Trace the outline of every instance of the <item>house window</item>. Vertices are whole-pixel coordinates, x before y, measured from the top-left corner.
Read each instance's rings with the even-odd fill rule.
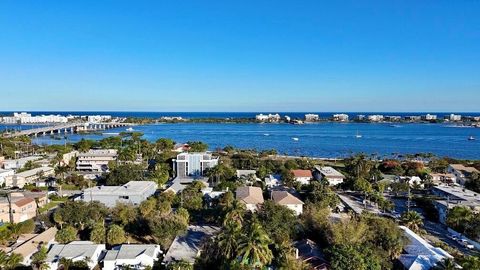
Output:
[[[129,196],[122,196],[118,197],[121,199],[125,199],[128,200],[129,198]]]

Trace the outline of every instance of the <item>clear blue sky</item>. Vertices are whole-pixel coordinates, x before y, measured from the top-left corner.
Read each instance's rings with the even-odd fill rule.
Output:
[[[36,1],[2,0],[0,4],[0,110],[124,110],[149,111],[480,111],[480,1],[469,0],[401,1],[292,1],[225,1],[122,1],[118,0],[70,1]]]

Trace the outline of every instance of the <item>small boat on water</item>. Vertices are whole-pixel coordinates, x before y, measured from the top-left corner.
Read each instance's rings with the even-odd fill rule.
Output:
[[[126,129],[126,131],[131,132],[135,130],[131,127],[130,127]]]
[[[266,136],[270,136],[270,134],[266,133],[262,135]]]
[[[473,136],[471,136],[467,139],[470,141],[476,140],[477,139]]]
[[[402,127],[399,125],[392,124],[394,125],[390,125],[390,127],[397,128]]]
[[[292,140],[297,141],[299,141],[299,138],[295,137],[293,137]]]
[[[363,135],[359,134],[358,130],[355,136],[357,138],[362,138],[362,136]]]

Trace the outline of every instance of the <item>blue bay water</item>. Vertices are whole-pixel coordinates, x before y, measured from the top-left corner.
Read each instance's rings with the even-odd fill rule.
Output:
[[[400,127],[393,127],[387,123],[320,123],[300,125],[282,124],[257,124],[253,123],[241,124],[180,123],[176,124],[156,124],[137,126],[133,129],[144,133],[144,138],[153,141],[162,137],[174,139],[177,143],[197,140],[208,143],[211,149],[222,148],[229,145],[241,148],[259,149],[275,149],[281,154],[321,157],[342,157],[361,152],[386,157],[399,154],[432,153],[438,156],[446,156],[464,159],[480,159],[480,128],[458,127],[447,124],[400,124]],[[67,136],[67,142],[76,142],[82,138],[91,139],[99,139],[112,135],[107,134],[126,130],[124,128],[105,130],[103,135],[95,134],[81,135],[75,134]],[[54,140],[49,136],[35,138],[34,142],[41,144],[63,144],[64,140]],[[469,136],[474,136],[478,140],[468,141]],[[357,133],[362,135],[361,139],[356,137]],[[298,141],[291,139],[298,137]],[[25,128],[30,126],[21,126]]]

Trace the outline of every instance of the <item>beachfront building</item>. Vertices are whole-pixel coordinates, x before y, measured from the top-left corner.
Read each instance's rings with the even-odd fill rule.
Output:
[[[314,168],[314,172],[313,174],[316,180],[323,180],[328,182],[330,186],[335,186],[344,182],[345,177],[344,175],[333,168],[328,166],[320,166],[316,165]]]
[[[424,270],[431,269],[444,260],[448,258],[451,259],[454,257],[441,248],[432,246],[432,245],[420,236],[404,226],[399,226],[403,230],[408,242],[404,247],[404,254],[400,255],[398,259],[401,263],[405,269],[412,270]]]
[[[332,118],[335,121],[343,122],[347,122],[349,120],[349,116],[346,114],[334,114]]]
[[[305,114],[305,122],[316,122],[320,120],[319,115],[317,114]]]
[[[462,116],[461,115],[451,114],[448,116],[448,120],[451,121],[460,121],[462,120]]]
[[[238,187],[236,191],[236,199],[245,204],[247,209],[253,212],[257,210],[260,205],[264,203],[263,193],[261,188],[259,187],[247,186],[245,187]]]
[[[373,122],[380,122],[384,120],[384,116],[382,115],[368,115],[367,118],[368,121]]]
[[[50,270],[51,269],[58,269],[60,259],[64,258],[73,261],[71,262],[83,261],[87,261],[88,269],[94,269],[97,265],[102,254],[105,249],[105,244],[96,244],[92,242],[88,241],[74,241],[67,244],[56,244],[52,245],[47,255],[46,262]]]
[[[108,166],[109,162],[112,162],[117,160],[118,153],[116,149],[92,149],[87,152],[78,154],[78,158],[76,164],[76,168],[78,171],[95,172],[104,172],[108,171]]]
[[[313,178],[312,173],[310,170],[304,170],[299,169],[295,170],[291,170],[292,173],[295,181],[300,183],[303,185],[308,185],[312,179]]]
[[[24,112],[18,113],[14,112],[13,116],[9,116],[3,117],[3,122],[7,124],[34,124],[57,123],[64,123],[68,122],[68,118],[60,115],[43,115],[33,116],[29,113]]]
[[[32,256],[39,251],[42,246],[49,246],[55,242],[55,236],[57,232],[56,227],[52,227],[38,234],[24,234],[20,235],[16,242],[4,250],[9,254],[13,253],[18,254],[22,256],[23,260],[21,264],[26,266],[30,266],[32,262]]]
[[[22,188],[28,184],[32,184],[41,186],[40,182],[42,177],[45,178],[53,176],[55,173],[54,168],[50,167],[39,167],[19,173],[5,177],[5,187],[15,187]]]
[[[402,120],[402,117],[401,116],[391,115],[386,115],[385,117],[384,115],[384,120],[390,122],[398,122]]]
[[[464,185],[466,181],[470,179],[471,174],[474,173],[480,174],[480,171],[473,167],[466,166],[462,164],[450,164],[447,168],[447,172],[454,175],[456,179],[456,182],[461,185]]]
[[[104,204],[108,207],[114,207],[118,203],[124,203],[129,204],[138,205],[156,192],[157,188],[157,184],[152,181],[131,181],[121,186],[98,186],[90,188],[85,189],[81,197],[83,201],[89,202],[94,201],[98,201]]]
[[[3,168],[6,169],[11,169],[15,170],[22,169],[28,161],[33,162],[42,159],[42,156],[27,156],[29,157],[25,157],[16,159],[8,159],[3,161],[2,164]]]
[[[219,159],[218,157],[213,157],[211,153],[207,152],[201,153],[182,153],[178,155],[176,159],[173,160],[177,178],[195,177],[199,177],[203,176],[206,169],[215,167],[218,163]]]
[[[437,120],[437,115],[427,114],[425,116],[424,114],[421,118],[426,121],[433,121]]]
[[[278,114],[267,114],[269,115],[260,114],[256,115],[256,121],[263,122],[279,122],[281,120],[281,116],[277,113]]]
[[[110,115],[90,115],[88,116],[87,117],[87,121],[91,123],[97,123],[108,122],[112,120],[112,116]]]
[[[272,191],[271,193],[271,197],[274,202],[278,204],[286,207],[294,212],[297,216],[303,213],[303,205],[304,203],[299,199],[288,192],[286,191]]]
[[[442,199],[437,200],[433,201],[434,205],[438,212],[440,222],[446,225],[446,219],[448,210],[453,208],[457,206],[461,206],[469,208],[476,213],[480,213],[480,194],[470,190],[461,187],[455,186],[440,185],[432,188],[431,191],[434,195],[441,197]]]
[[[151,269],[156,261],[158,261],[159,256],[162,252],[159,245],[149,244],[125,244],[113,247],[112,250],[107,250],[103,260],[103,270],[113,270],[129,268],[130,269],[137,269],[139,270],[149,268]]]

